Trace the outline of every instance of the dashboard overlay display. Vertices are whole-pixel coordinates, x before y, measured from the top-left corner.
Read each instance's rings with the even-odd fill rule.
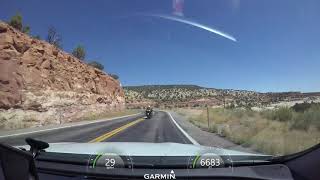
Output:
[[[195,157],[191,159],[191,164],[189,164],[189,167],[193,169],[198,168],[215,168],[224,167],[224,160],[219,156],[213,153],[206,153],[206,154],[195,156]]]
[[[132,168],[131,161],[130,157],[119,156],[119,155],[112,153],[105,153],[107,154],[102,154],[94,155],[90,156],[90,158],[88,164],[88,168],[91,169],[104,170],[108,170],[120,168],[127,168],[131,169]]]
[[[227,154],[223,153],[223,151],[219,148],[208,148],[208,149],[201,152],[199,152],[199,154],[194,156],[190,156],[189,160],[188,161],[188,169],[207,169],[226,168],[230,168],[231,172],[233,170],[232,161],[231,157]]]

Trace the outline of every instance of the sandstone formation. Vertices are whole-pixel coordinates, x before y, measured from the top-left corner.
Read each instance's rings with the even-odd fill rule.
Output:
[[[0,21],[0,128],[17,128],[33,126],[39,126],[52,123],[62,123],[68,121],[74,121],[90,114],[98,114],[104,112],[123,108],[125,104],[124,93],[118,81],[109,76],[105,73],[86,64],[78,59],[46,42],[32,38],[31,37],[16,30],[10,26]]]

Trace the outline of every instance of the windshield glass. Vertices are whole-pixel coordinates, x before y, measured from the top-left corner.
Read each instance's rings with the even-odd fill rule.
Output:
[[[157,1],[143,0],[135,1],[131,0],[83,1],[79,0],[57,1],[34,1],[2,0],[0,10],[0,142],[15,146],[26,145],[25,138],[29,137],[51,143],[73,142],[86,144],[50,145],[48,152],[95,153],[102,149],[97,142],[134,142],[130,147],[130,153],[153,156],[186,154],[193,155],[203,150],[183,145],[198,145],[220,148],[225,155],[244,153],[279,156],[300,152],[320,143],[320,62],[319,39],[320,26],[318,22],[320,1],[278,0],[259,1],[251,0],[165,0]],[[115,145],[117,152],[127,153],[121,146]],[[160,143],[179,143],[175,146],[166,144],[159,147]]]

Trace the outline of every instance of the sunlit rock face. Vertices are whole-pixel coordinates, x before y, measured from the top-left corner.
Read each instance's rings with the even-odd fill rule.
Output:
[[[5,23],[0,22],[0,128],[17,128],[35,126],[39,126],[52,123],[59,123],[77,120],[89,114],[98,114],[113,110],[119,110],[125,107],[125,103],[124,93],[118,81],[109,76],[104,72],[89,66],[80,60],[44,41],[38,40],[31,37],[16,30]],[[19,122],[10,123],[17,120]]]

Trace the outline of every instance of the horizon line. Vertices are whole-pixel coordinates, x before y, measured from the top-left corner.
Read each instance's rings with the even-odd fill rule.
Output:
[[[261,93],[320,93],[320,89],[319,91],[297,91],[293,90],[279,91],[263,91],[253,90],[241,89],[227,88],[223,88],[207,87],[194,84],[144,84],[142,85],[126,85],[122,86],[123,88],[130,87],[153,86],[196,86],[200,88],[211,89],[224,90],[228,90],[245,91],[249,91]]]

